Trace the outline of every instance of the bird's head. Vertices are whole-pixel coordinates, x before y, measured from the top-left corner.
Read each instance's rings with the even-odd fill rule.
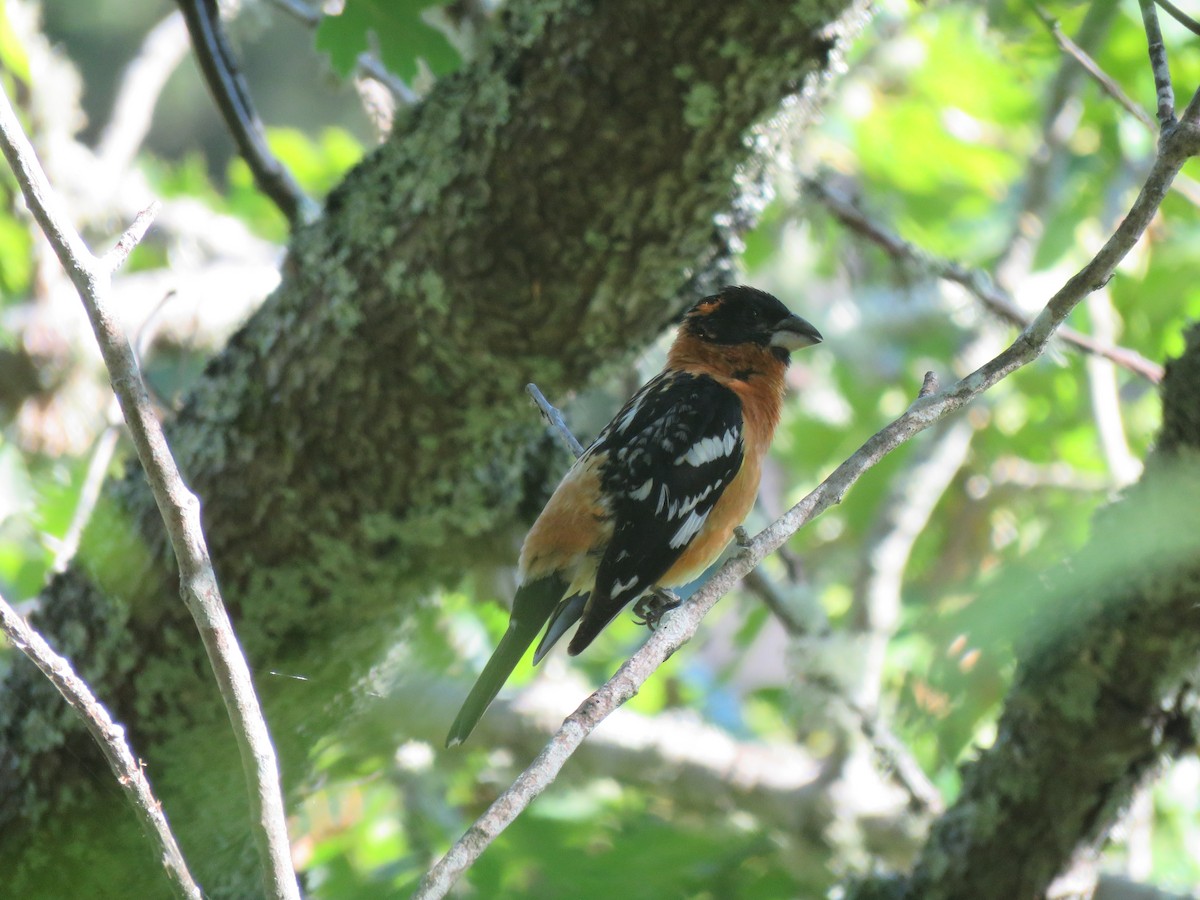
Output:
[[[791,313],[778,299],[766,292],[746,286],[729,286],[698,302],[685,315],[680,328],[680,338],[697,340],[708,344],[729,346],[750,345],[770,354],[780,362],[786,364],[790,352],[822,342],[822,337],[816,328],[804,319]]]

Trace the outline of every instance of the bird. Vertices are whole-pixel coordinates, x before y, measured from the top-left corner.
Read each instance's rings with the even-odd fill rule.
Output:
[[[583,651],[623,608],[649,591],[687,584],[698,577],[720,555],[756,500],[763,461],[780,417],[790,352],[822,342],[819,331],[766,291],[743,285],[725,287],[695,303],[683,316],[663,370],[634,394],[563,477],[523,541],[518,562],[519,583],[505,634],[468,695],[449,732],[446,745],[451,748],[467,738],[538,634],[546,629],[533,657],[535,666],[572,625],[579,624],[567,647],[572,657]]]

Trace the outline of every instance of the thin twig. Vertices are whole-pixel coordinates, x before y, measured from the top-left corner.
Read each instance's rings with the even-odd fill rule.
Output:
[[[825,674],[806,676],[805,682],[827,694],[846,708],[856,719],[860,730],[867,739],[878,760],[905,792],[912,806],[933,815],[938,815],[945,809],[941,794],[925,773],[907,746],[876,715],[854,700],[846,696],[843,687]]]
[[[1156,88],[1157,114],[1160,127],[1164,133],[1176,122],[1174,96],[1168,61],[1155,6],[1155,0],[1139,0],[1140,9],[1146,34],[1150,61]]]
[[[1025,174],[1019,189],[1019,202],[1009,215],[1010,233],[991,270],[994,281],[1002,288],[1011,292],[1028,278],[1036,253],[1044,235],[1045,224],[1062,198],[1063,174],[1072,155],[1070,141],[1078,126],[1083,107],[1075,101],[1079,82],[1087,71],[1072,58],[1064,56],[1047,88],[1040,120],[1041,144],[1029,154]],[[1118,12],[1115,3],[1094,3],[1090,5],[1075,34],[1079,47],[1100,46]]]
[[[171,830],[161,804],[154,794],[140,762],[129,746],[123,727],[114,721],[83,679],[76,674],[69,661],[55,652],[40,635],[25,622],[4,599],[0,596],[0,628],[11,643],[35,664],[83,720],[88,730],[97,743],[147,832],[158,841],[162,864],[177,897],[200,900],[202,893],[193,878]]]
[[[1062,32],[1058,20],[1054,18],[1039,5],[1035,3],[1033,7],[1035,13],[1046,26],[1061,50],[1071,56],[1098,85],[1152,134],[1157,135],[1158,125],[1150,114],[1124,91],[1112,76],[1108,75],[1090,54]],[[1200,184],[1181,173],[1173,183],[1173,190],[1196,206],[1200,206]],[[1089,10],[1089,15],[1104,7],[1093,5]]]
[[[104,255],[100,261],[102,265],[106,267],[109,273],[114,273],[123,265],[134,248],[141,242],[161,207],[160,202],[154,201],[137,215],[129,227],[124,231],[110,251]]]
[[[867,709],[876,709],[880,699],[887,647],[900,623],[904,577],[914,545],[926,527],[937,505],[967,460],[974,433],[974,427],[965,418],[940,424],[926,442],[916,449],[873,517],[874,524],[858,553],[860,564],[854,578],[850,617],[851,629],[858,634],[861,659],[850,677],[854,681],[848,692]]]
[[[944,391],[915,399],[906,412],[874,435],[823,482],[722,567],[654,632],[642,647],[567,719],[541,753],[426,875],[415,895],[416,900],[443,898],[455,881],[489,845],[552,781],[579,744],[613,709],[627,701],[662,663],[694,635],[703,617],[741,578],[803,526],[831,506],[840,503],[852,485],[895,448],[962,407],[1018,369],[1039,358],[1068,314],[1089,293],[1108,281],[1116,267],[1143,234],[1185,160],[1200,149],[1200,91],[1181,121],[1188,126],[1165,133],[1149,176],[1125,219],[1097,254],[1057,292],[1015,341],[997,356]]]
[[[832,188],[814,179],[806,179],[803,185],[806,193],[822,203],[842,224],[879,246],[893,258],[919,267],[944,280],[960,285],[997,316],[1022,328],[1030,325],[1031,319],[1012,299],[1008,292],[996,285],[985,273],[930,254],[910,243],[868,217],[849,200]],[[1060,327],[1056,333],[1060,338],[1085,352],[1102,356],[1156,384],[1162,380],[1162,367],[1133,350],[1123,347],[1103,344],[1069,327]]]
[[[72,517],[66,532],[57,546],[50,571],[58,575],[65,571],[78,549],[83,532],[98,502],[120,434],[119,428],[114,424],[108,424],[97,440],[89,461],[86,473]]]
[[[569,450],[578,458],[584,453],[584,447],[575,437],[566,424],[561,414],[544,396],[536,384],[531,383],[526,386],[527,392],[537,405],[544,419],[554,428]]]
[[[318,206],[305,193],[268,146],[262,125],[238,66],[236,58],[225,37],[216,0],[177,0],[187,26],[199,66],[216,104],[242,156],[247,163],[259,188],[277,205],[293,226],[313,221],[319,213]]]
[[[1046,27],[1061,50],[1073,58],[1092,79],[1108,94],[1140,122],[1151,130],[1157,132],[1157,125],[1145,109],[1126,94],[1119,84],[1101,68],[1091,56],[1062,31],[1058,20],[1050,15],[1040,4],[1034,3],[1031,8]]]
[[[1195,34],[1200,35],[1200,24],[1194,19],[1189,16],[1168,0],[1156,0],[1157,4],[1180,24],[1190,31]]]
[[[113,255],[97,259],[72,225],[24,133],[6,94],[0,89],[0,144],[30,209],[78,291],[88,315],[133,442],[167,530],[179,569],[182,598],[198,627],[239,745],[252,806],[252,829],[263,863],[267,897],[299,900],[299,891],[292,865],[277,761],[245,658],[241,652],[223,604],[201,526],[199,500],[183,482],[149,398],[134,353],[109,306]]]

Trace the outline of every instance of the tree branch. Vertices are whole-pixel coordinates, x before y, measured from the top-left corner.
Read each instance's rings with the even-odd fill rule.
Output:
[[[319,213],[319,207],[304,192],[268,146],[262,125],[238,66],[237,60],[224,35],[216,0],[177,0],[187,26],[199,66],[215,102],[241,154],[249,166],[257,185],[280,209],[293,226],[313,221]]]
[[[108,306],[112,272],[149,226],[149,214],[140,215],[107,255],[95,258],[69,220],[45,176],[5,93],[0,89],[0,144],[30,209],[78,291],[87,312],[129,430],[178,561],[182,597],[199,630],[237,737],[250,790],[253,832],[259,846],[268,896],[275,898],[299,898],[299,892],[291,864],[284,809],[275,754],[248,669],[222,601],[201,526],[199,500],[184,484],[148,397],[133,350]]]
[[[83,679],[76,674],[68,661],[56,653],[13,609],[0,595],[0,628],[12,644],[34,663],[80,716],[103,753],[120,785],[148,833],[154,836],[160,847],[161,861],[177,897],[200,900],[202,893],[193,879],[168,823],[161,804],[155,796],[140,763],[127,742],[124,728],[114,721]]]
[[[1087,52],[1063,32],[1057,19],[1053,17],[1038,3],[1031,4],[1036,15],[1045,26],[1062,51],[1072,57],[1087,74],[1113,99],[1147,128],[1157,132],[1157,127],[1153,119],[1144,108],[1129,97],[1115,80],[1105,72]]]
[[[567,426],[560,411],[549,403],[536,384],[531,383],[526,386],[526,391],[533,399],[546,422],[557,432],[564,443],[576,458],[583,456],[584,448]]]
[[[1157,115],[1160,127],[1164,133],[1176,123],[1174,95],[1168,61],[1155,7],[1155,0],[1139,0],[1140,8],[1147,39],[1149,57],[1156,87]]]
[[[839,222],[883,249],[892,258],[915,266],[943,280],[960,285],[998,317],[1022,328],[1027,327],[1032,319],[1013,300],[1008,292],[997,285],[983,272],[927,253],[870,218],[848,199],[829,186],[815,179],[806,179],[803,183],[804,191],[822,204]],[[1104,344],[1069,327],[1062,327],[1057,330],[1058,337],[1086,352],[1101,356],[1154,383],[1161,381],[1163,368],[1132,349]]]
[[[555,779],[556,775],[587,735],[614,709],[628,700],[663,662],[694,635],[703,617],[741,578],[803,526],[831,506],[840,503],[852,485],[892,450],[957,410],[1013,372],[1039,357],[1070,312],[1083,298],[1110,279],[1116,267],[1143,234],[1183,163],[1200,148],[1200,129],[1180,127],[1165,135],[1149,176],[1126,217],[1098,253],[1048,300],[1044,308],[1006,350],[944,391],[917,398],[905,413],[875,434],[810,493],[724,565],[653,633],[644,646],[619,668],[614,676],[580,705],[531,764],[427,874],[415,896],[416,900],[441,898],[496,837]]]
[[[867,709],[875,709],[879,702],[886,648],[900,622],[901,610],[901,590],[912,549],[941,499],[966,461],[974,433],[971,423],[964,420],[940,426],[928,443],[915,452],[874,515],[875,522],[860,553],[860,564],[855,575],[850,619],[863,644],[861,665],[855,667],[857,680],[851,691],[856,702]]]
[[[1194,34],[1200,35],[1200,23],[1186,14],[1169,0],[1156,0],[1157,5],[1161,7],[1166,12],[1179,23]]]

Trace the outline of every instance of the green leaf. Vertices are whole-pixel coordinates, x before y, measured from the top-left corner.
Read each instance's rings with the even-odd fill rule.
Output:
[[[327,53],[335,70],[344,77],[351,74],[361,53],[376,48],[385,66],[405,80],[411,81],[418,73],[418,61],[422,60],[435,75],[446,75],[458,68],[461,58],[444,34],[429,24],[424,16],[425,10],[443,5],[433,0],[347,0],[343,12],[336,16],[326,16],[317,29],[316,47]]]

